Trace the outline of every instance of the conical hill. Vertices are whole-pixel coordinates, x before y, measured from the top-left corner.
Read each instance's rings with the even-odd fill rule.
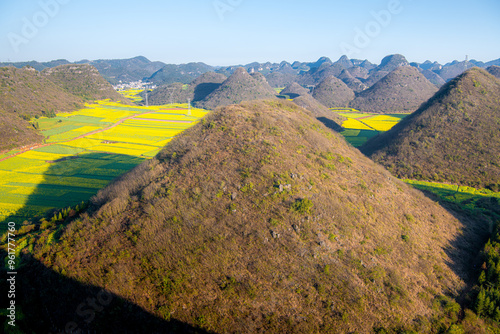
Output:
[[[421,104],[429,99],[438,89],[430,82],[416,68],[409,66],[402,66],[397,68],[368,89],[361,92],[350,104],[351,107],[366,112],[380,113],[403,112],[415,111]]]
[[[500,166],[499,162],[500,150],[500,105],[498,99],[500,95],[500,81],[484,70],[473,68],[443,86],[438,93],[415,112],[386,133],[370,141],[363,147],[363,151],[376,161],[384,165],[398,177],[446,182],[475,187],[489,187],[497,191],[500,187]]]
[[[197,107],[208,109],[213,109],[217,107],[241,102],[249,100],[258,100],[274,98],[275,96],[274,92],[267,83],[263,76],[252,77],[244,68],[238,68],[227,80],[223,82],[221,86],[214,91],[201,101],[197,103]]]
[[[103,190],[95,197],[90,211],[58,232],[47,248],[45,236],[32,245],[36,260],[81,284],[101,287],[165,321],[164,332],[182,332],[182,323],[203,331],[253,333],[371,332],[375,328],[408,328],[420,333],[427,324],[423,321],[435,313],[433,299],[441,295],[456,296],[465,283],[455,274],[465,267],[467,246],[456,251],[452,243],[461,233],[462,224],[439,205],[397,179],[346,143],[342,137],[319,122],[307,111],[290,102],[277,100],[255,101],[219,108],[198,124],[172,140],[156,158],[145,162]],[[53,308],[44,296],[52,296],[49,285],[61,291],[61,286],[45,284],[46,276],[38,275],[35,283],[43,287],[37,297],[46,306],[40,314],[44,317]],[[60,310],[60,320],[41,321],[39,330],[65,324],[75,313],[77,305]],[[113,320],[120,316],[120,303],[101,308],[99,316]],[[92,331],[98,322],[84,324]]]

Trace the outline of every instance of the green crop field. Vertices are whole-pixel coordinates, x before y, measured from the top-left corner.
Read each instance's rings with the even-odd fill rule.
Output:
[[[341,133],[352,146],[357,147],[362,146],[366,141],[380,133],[390,130],[395,125],[409,114],[384,114],[386,115],[367,113],[362,113],[354,109],[334,109],[329,110],[347,118],[341,126],[346,130]]]
[[[494,192],[487,189],[477,189],[470,187],[431,182],[410,180],[402,180],[405,182],[420,190],[434,194],[439,200],[439,201],[452,207],[457,210],[463,211],[472,216],[480,216],[482,215],[493,216],[494,220],[500,220],[500,208],[499,204],[500,198],[500,192]]]
[[[4,230],[7,221],[19,223],[29,219],[39,219],[51,211],[77,205],[88,200],[111,181],[145,160],[153,157],[176,135],[195,124],[207,114],[206,110],[191,108],[186,104],[181,104],[147,107],[132,107],[109,101],[98,101],[93,104],[88,104],[86,108],[69,113],[59,114],[53,118],[41,118],[34,120],[45,137],[44,144],[24,152],[14,151],[3,154],[0,159],[7,158],[0,162],[0,232]]]
[[[129,89],[127,90],[119,91],[120,94],[134,102],[142,102],[143,100],[144,99],[140,96],[138,95],[144,90],[140,89]]]

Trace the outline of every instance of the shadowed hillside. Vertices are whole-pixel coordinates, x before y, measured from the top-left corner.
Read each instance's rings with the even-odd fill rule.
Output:
[[[472,61],[468,62],[462,61],[463,62],[454,61],[454,62],[447,64],[440,69],[436,71],[445,81],[448,81],[456,77],[461,74],[468,69],[469,69],[476,66]]]
[[[342,123],[348,119],[342,116],[337,113],[333,112],[327,108],[322,104],[315,99],[309,94],[304,94],[293,99],[293,102],[299,106],[311,112],[313,116],[329,128],[335,131],[339,132],[343,131]]]
[[[52,163],[38,183],[37,187],[26,199],[25,206],[1,222],[2,233],[6,228],[7,222],[16,222],[15,243],[18,248],[16,256],[17,271],[16,280],[16,311],[17,319],[15,328],[8,326],[3,316],[0,333],[131,333],[208,333],[194,325],[188,325],[179,321],[173,316],[166,317],[163,313],[152,314],[136,304],[125,296],[116,294],[109,290],[106,284],[98,286],[86,281],[72,279],[77,276],[75,272],[69,272],[68,268],[53,266],[51,260],[42,255],[57,244],[62,245],[64,254],[67,244],[58,244],[66,226],[77,218],[79,213],[83,212],[90,197],[96,194],[98,189],[84,183],[70,184],[67,179],[87,178],[101,168],[96,166],[95,161],[105,161],[103,169],[111,166],[122,174],[127,171],[121,168],[136,166],[144,160],[133,156],[98,153],[76,155]],[[59,209],[49,211],[44,218],[36,217],[26,220],[26,212],[33,212],[36,206],[55,207]],[[6,265],[0,269],[1,280],[0,289],[7,292]],[[3,237],[0,242],[0,262],[5,263],[7,246]],[[7,298],[1,298],[0,308],[3,312],[7,306]],[[38,254],[33,254],[33,246],[38,244],[41,248]],[[102,174],[101,180],[110,179]],[[65,178],[63,182],[56,181]]]
[[[442,87],[438,93],[415,112],[389,131],[367,143],[362,150],[376,161],[384,165],[398,177],[445,182],[483,188],[500,189],[500,164],[498,158],[500,154],[500,109],[498,101],[500,94],[500,81],[484,70],[475,68],[470,70]]]
[[[493,66],[488,67],[487,70],[488,72],[497,78],[500,79],[500,66],[493,65]]]
[[[437,87],[440,88],[447,82],[442,78],[436,73],[432,71],[428,70],[422,70],[421,73],[433,84]]]
[[[16,327],[7,324],[8,318],[3,316],[2,333],[100,333],[104,334],[117,333],[173,333],[208,334],[209,332],[181,322],[172,317],[165,319],[152,314],[128,300],[109,291],[104,287],[95,286],[68,278],[64,270],[55,269],[35,258],[31,254],[25,253],[17,257],[20,267],[17,271],[16,280]],[[0,270],[2,279],[0,286],[3,292],[10,291],[5,278],[10,277],[2,265]],[[45,231],[32,238],[39,241],[47,238],[49,234]],[[3,263],[8,255],[2,248],[0,252],[0,259]],[[7,309],[7,298],[3,298],[0,308]]]
[[[338,59],[336,63],[340,65],[346,69],[353,67],[354,67],[354,65],[352,61],[345,55],[343,55]]]
[[[193,89],[193,101],[200,101],[207,97],[211,93],[217,89],[227,78],[226,76],[213,72],[208,72],[203,74],[194,80],[189,86]]]
[[[352,90],[356,93],[358,93],[368,88],[365,84],[364,84],[358,79],[353,76],[348,70],[344,70],[338,77],[340,79]]]
[[[188,85],[180,83],[174,83],[167,85],[163,85],[158,87],[149,94],[148,100],[151,105],[159,105],[171,103],[186,103],[188,99],[194,102],[203,100],[205,98],[214,91],[227,79],[224,75],[212,72],[206,72],[194,80]],[[140,96],[144,96],[143,92]]]
[[[50,230],[32,243],[31,249],[35,259],[65,276],[88,286],[105,287],[106,291],[132,302],[149,314],[218,333],[226,332],[253,333],[257,332],[288,333],[328,332],[338,333],[412,329],[417,332],[430,332],[430,328],[448,328],[447,320],[438,320],[448,306],[456,308],[449,296],[457,296],[465,285],[463,279],[472,254],[467,240],[461,240],[463,224],[440,206],[398,180],[347,144],[343,138],[314,119],[310,113],[290,102],[275,100],[266,102],[249,102],[217,109],[202,122],[178,136],[155,158],[142,164],[97,194],[89,211],[62,229],[48,248]],[[126,313],[117,312],[111,320],[124,316],[124,326],[130,321]],[[464,248],[456,248],[455,241],[459,241]]]
[[[275,98],[275,91],[266,83],[265,78],[261,75],[253,77],[243,68],[238,68],[229,78],[222,83],[220,87],[215,90],[204,99],[196,104],[197,107],[207,109],[214,109],[215,107],[222,106],[249,100],[257,100]]]
[[[426,79],[416,68],[408,66],[402,66],[397,68],[368,89],[361,92],[350,104],[351,107],[365,112],[382,113],[412,111],[416,109],[436,92],[437,88]]]
[[[294,99],[299,96],[309,95],[309,90],[301,86],[298,83],[294,82],[284,88],[280,93],[280,95],[284,96],[288,96],[289,98]]]

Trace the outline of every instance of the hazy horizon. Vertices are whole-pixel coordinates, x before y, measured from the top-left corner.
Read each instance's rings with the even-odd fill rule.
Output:
[[[163,62],[166,64],[180,65],[184,64],[201,62],[214,67],[244,66],[257,61],[253,61],[245,63],[232,63],[228,64],[216,65],[194,60],[194,61],[174,63],[170,63],[157,59],[151,59],[148,57],[141,55],[126,58],[122,57],[116,58],[107,58],[85,59],[77,59],[75,60],[63,58],[57,58],[45,60],[31,59],[27,60],[13,61],[9,60],[0,62],[6,62],[19,63],[35,61],[41,63],[60,60],[66,60],[72,63],[74,63],[85,60],[91,61],[102,60],[111,60],[130,59],[143,56],[152,62],[159,61]],[[291,60],[270,61],[268,60],[258,61],[258,63],[280,63],[283,61],[285,61],[291,64],[296,61],[307,63],[312,63],[318,61],[322,57],[327,57],[334,62],[338,60],[338,58],[334,58],[323,55],[311,60],[305,60],[297,59]],[[500,59],[500,55],[499,58],[486,60],[482,59],[472,59],[469,57],[468,61],[480,61],[486,63],[499,59]],[[455,59],[444,62],[437,62],[444,65],[457,61],[461,62],[465,60],[465,59]],[[403,56],[411,63],[415,62],[418,63],[422,63],[428,60],[434,62],[435,60],[431,59],[427,59],[423,61],[416,61],[409,59],[404,55]],[[381,63],[383,58],[377,61],[372,61],[369,59],[367,59],[370,62],[377,65]],[[359,58],[349,58],[352,60],[366,60]],[[386,56],[390,56],[389,54]]]
[[[378,64],[385,55],[400,53],[411,62],[437,61],[443,65],[454,60],[463,61],[467,54],[470,59],[486,62],[500,58],[500,3],[493,0],[483,0],[471,6],[470,2],[445,0],[440,2],[403,0],[361,0],[355,3],[313,1],[308,3],[293,1],[277,1],[270,3],[259,0],[250,1],[238,0],[194,0],[181,2],[165,1],[144,1],[138,4],[129,0],[99,2],[92,0],[83,3],[72,0],[42,0],[29,3],[13,2],[0,2],[0,62],[38,61],[42,62],[58,59],[66,59],[70,61],[105,59],[125,59],[142,55],[151,60],[174,64],[201,62],[214,66],[224,66],[262,62],[300,61],[311,62],[325,55],[334,61],[344,54],[354,59],[365,59]]]

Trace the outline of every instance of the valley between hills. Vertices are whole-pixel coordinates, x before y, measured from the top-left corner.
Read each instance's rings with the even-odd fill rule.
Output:
[[[152,62],[144,57],[114,60],[0,63],[0,225],[4,277],[16,271],[14,317],[9,305],[2,303],[4,333],[500,333],[500,96],[499,62],[409,63],[403,55],[389,55],[378,65],[344,56],[335,62],[324,56],[315,62],[254,63],[216,68],[199,62],[179,65]],[[12,284],[2,279],[2,291],[12,291]]]

